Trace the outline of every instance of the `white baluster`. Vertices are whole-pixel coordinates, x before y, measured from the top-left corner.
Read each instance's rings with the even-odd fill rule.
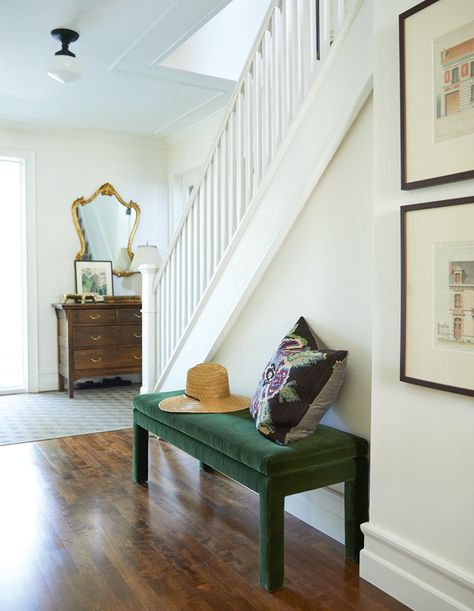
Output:
[[[261,78],[261,53],[257,52],[254,61],[253,70],[254,90],[254,110],[253,108],[254,119],[254,178],[256,185],[255,191],[260,182],[262,173],[262,101]]]
[[[310,81],[314,78],[315,69],[317,62],[317,31],[316,27],[317,23],[317,0],[311,0],[308,5],[308,10],[309,14],[308,18],[309,34],[309,39],[306,53],[307,52],[309,54],[310,68]]]
[[[270,30],[267,30],[263,42],[265,51],[264,62],[264,79],[263,83],[265,99],[264,108],[265,117],[264,122],[265,127],[264,146],[264,169],[266,169],[270,163],[272,157],[271,153],[272,143],[272,109],[273,105],[272,100],[273,96],[272,87],[272,71],[273,71],[271,47],[272,47]]]
[[[236,133],[235,108],[229,117],[228,130],[228,136],[227,147],[228,153],[228,188],[227,192],[229,213],[228,216],[228,230],[229,242],[233,235],[236,222]]]
[[[308,4],[307,0],[297,0],[297,20],[298,34],[297,38],[298,76],[298,99],[300,104],[304,96],[306,89],[306,79],[307,69],[306,67],[308,59],[305,46],[308,26],[306,8]]]
[[[157,365],[158,377],[163,369],[163,364],[166,364],[165,343],[166,332],[165,321],[165,297],[163,281],[163,276],[158,284],[157,293],[159,295],[158,316],[159,333],[157,341],[157,349],[160,355],[159,363]],[[143,362],[143,355],[142,360]]]
[[[157,336],[157,329],[156,322],[157,318],[156,299],[156,293],[154,290],[154,280],[159,267],[151,264],[145,264],[138,267],[142,277],[142,360],[147,365],[142,367],[142,385],[140,391],[142,394],[152,392],[156,383],[157,367],[158,362],[156,349],[160,340]]]
[[[214,272],[214,246],[213,233],[214,217],[213,200],[212,185],[213,165],[211,161],[209,165],[204,184],[204,193],[206,209],[206,216],[207,220],[206,227],[207,240],[206,249],[207,267],[208,279],[211,278]]]
[[[333,0],[334,4],[333,13],[333,26],[334,34],[336,37],[340,30],[344,21],[345,11],[344,0]]]
[[[193,222],[193,309],[196,307],[200,299],[200,264],[199,260],[200,246],[200,242],[202,238],[200,235],[200,228],[199,217],[198,202],[197,198],[195,198],[192,210]]]
[[[199,220],[199,235],[200,239],[199,258],[200,277],[199,294],[199,300],[200,300],[205,290],[207,283],[207,271],[206,248],[206,242],[208,238],[207,233],[207,223],[206,219],[207,217],[203,189],[201,183],[197,196]]]
[[[293,0],[291,3],[291,46],[290,44],[291,54],[292,78],[291,83],[292,105],[293,118],[297,111],[299,100],[299,72],[298,49],[298,41],[297,37],[298,31],[298,0]]]
[[[180,242],[180,274],[179,315],[179,335],[178,340],[182,335],[185,325],[186,292],[187,288],[186,265],[187,232],[187,219],[184,225]]]
[[[168,265],[166,266],[164,275],[162,279],[162,287],[164,296],[165,306],[163,316],[165,330],[165,334],[163,338],[163,347],[165,355],[162,365],[163,368],[168,361],[170,352],[171,336],[170,313],[171,290],[170,289],[170,266],[168,260]]]
[[[213,186],[214,200],[214,225],[213,232],[215,247],[215,258],[214,267],[216,268],[218,265],[222,255],[221,215],[221,191],[222,161],[222,154],[221,156],[222,147],[219,145],[215,151],[214,158]]]
[[[221,168],[220,191],[220,216],[221,226],[220,230],[221,236],[221,243],[222,255],[225,251],[228,243],[228,224],[229,206],[227,190],[228,186],[228,136],[228,128],[226,127],[221,136]]]
[[[293,50],[292,13],[292,4],[287,2],[285,4],[284,18],[285,20],[285,42],[284,47],[285,55],[285,59],[284,63],[285,67],[286,91],[285,90],[286,98],[286,123],[288,126],[292,119],[293,115],[293,74],[294,70],[293,61]]]
[[[171,296],[170,303],[170,312],[171,336],[170,354],[173,352],[177,342],[178,329],[177,328],[177,319],[178,319],[176,311],[178,281],[177,272],[177,249],[176,247],[171,256],[170,277],[171,290],[170,292]]]
[[[242,101],[243,97],[240,93],[236,101],[235,120],[235,157],[236,161],[235,170],[236,175],[235,186],[235,207],[236,211],[235,216],[235,229],[236,229],[242,217],[245,210],[244,199],[245,188],[244,163],[243,125],[243,108]]]
[[[319,0],[319,28],[320,50],[321,63],[325,60],[330,50],[331,24],[331,10],[329,0]]]
[[[245,126],[245,167],[246,177],[245,208],[247,208],[252,198],[254,186],[253,173],[254,173],[253,166],[254,155],[253,154],[253,107],[253,81],[252,74],[250,71],[246,76],[245,82],[244,95],[245,118],[244,122]]]
[[[280,141],[280,114],[281,110],[280,105],[280,68],[279,47],[280,25],[279,21],[280,15],[280,10],[276,9],[272,17],[271,26],[271,63],[272,67],[271,88],[271,98],[273,107],[271,114],[271,158],[273,159],[276,153],[277,147]]]

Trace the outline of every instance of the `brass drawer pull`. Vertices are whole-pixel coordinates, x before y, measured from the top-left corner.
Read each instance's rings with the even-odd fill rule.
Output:
[[[98,363],[102,361],[102,357],[100,357],[96,359],[91,357],[90,360],[94,363]]]
[[[137,360],[141,360],[141,356],[139,356],[133,355],[134,359]]]
[[[92,341],[97,341],[101,339],[102,336],[100,335],[96,335],[98,336],[90,336],[90,339],[94,340]]]
[[[92,320],[96,320],[100,318],[101,316],[101,314],[95,314],[97,315],[90,314],[89,317]]]
[[[140,338],[142,337],[141,333],[134,333],[134,337],[136,338]]]
[[[141,313],[134,313],[134,315],[136,318],[140,318],[141,320],[142,316]]]

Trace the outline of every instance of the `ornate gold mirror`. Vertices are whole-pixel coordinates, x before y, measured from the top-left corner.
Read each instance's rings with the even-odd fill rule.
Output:
[[[105,183],[87,199],[81,197],[75,200],[72,205],[72,216],[79,237],[81,248],[74,259],[81,260],[112,261],[113,273],[118,276],[127,276],[135,272],[129,272],[129,266],[134,254],[132,250],[132,244],[138,226],[140,215],[140,208],[134,201],[125,202],[110,183]]]

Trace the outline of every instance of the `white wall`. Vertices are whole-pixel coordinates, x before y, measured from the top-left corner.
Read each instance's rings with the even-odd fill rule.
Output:
[[[474,496],[474,406],[471,398],[399,382],[400,300],[400,274],[399,213],[401,205],[446,199],[474,194],[474,180],[405,192],[400,191],[398,40],[398,14],[415,5],[412,0],[395,0],[391,2],[375,2],[374,149],[374,227],[373,354],[373,367],[370,522],[365,530],[365,548],[361,560],[361,575],[415,609],[438,610],[474,608],[474,539],[473,518]]]
[[[160,65],[171,68],[204,74],[216,77],[238,81],[245,62],[254,43],[271,0],[233,0],[168,56]]]
[[[371,335],[370,295],[371,291],[372,139],[372,104],[370,99],[365,105],[298,219],[280,251],[273,261],[232,329],[213,359],[227,367],[232,391],[251,396],[254,392],[263,369],[282,338],[301,314],[305,317],[313,329],[330,348],[348,349],[350,353],[346,380],[337,402],[325,418],[325,423],[354,432],[368,438],[370,431]],[[288,498],[286,509],[338,539],[343,541],[342,498],[333,492],[316,491]]]
[[[186,130],[167,141],[169,196],[169,210],[168,214],[169,224],[168,230],[170,240],[182,216],[186,202],[182,197],[182,183],[191,177],[198,177],[203,165],[207,158],[224,116],[224,111],[220,111],[197,124],[190,130]]]
[[[4,126],[0,127],[0,143],[2,147],[34,151],[36,162],[36,186],[35,191],[37,230],[37,285],[39,357],[39,390],[57,389],[56,320],[51,303],[58,301],[64,292],[75,292],[74,260],[80,246],[71,215],[71,204],[79,196],[89,197],[103,183],[110,182],[125,200],[133,199],[141,206],[142,220],[133,245],[156,242],[163,254],[167,244],[167,162],[165,150],[160,140],[84,133],[77,131],[48,131]],[[140,292],[141,280],[138,274],[122,280],[115,279],[115,293]]]

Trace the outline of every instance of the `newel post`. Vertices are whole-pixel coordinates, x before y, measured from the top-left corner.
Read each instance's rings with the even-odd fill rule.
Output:
[[[159,269],[158,265],[150,264],[142,264],[138,269],[142,276],[142,385],[140,391],[141,394],[153,392],[157,379],[157,352],[158,348],[157,327],[157,306],[156,291],[154,288],[154,281]]]

